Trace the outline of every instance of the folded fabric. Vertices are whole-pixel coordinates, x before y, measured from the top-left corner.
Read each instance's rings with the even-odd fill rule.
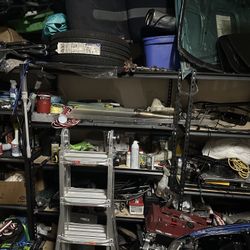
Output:
[[[250,163],[250,139],[233,139],[228,138],[224,139],[212,139],[207,142],[202,151],[203,156],[208,156],[213,158],[216,159],[237,158],[249,165]]]

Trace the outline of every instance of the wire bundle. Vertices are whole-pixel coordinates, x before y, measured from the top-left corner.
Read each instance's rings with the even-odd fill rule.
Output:
[[[233,170],[237,171],[240,177],[244,179],[248,179],[248,178],[250,174],[250,170],[249,166],[242,161],[236,158],[228,158],[228,164]]]
[[[71,113],[72,109],[72,108],[65,106],[63,107],[63,111],[56,120],[52,122],[51,126],[57,129],[64,128],[68,128],[72,127],[76,125],[81,121],[77,119],[68,118],[67,116]],[[60,117],[62,117],[65,119],[60,119]]]

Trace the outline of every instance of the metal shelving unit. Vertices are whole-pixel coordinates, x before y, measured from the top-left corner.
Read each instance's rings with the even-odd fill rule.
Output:
[[[120,168],[118,167],[114,169],[114,172],[117,174],[135,175],[154,176],[162,176],[163,174],[163,172],[162,171],[142,169],[136,169],[124,168]]]
[[[214,137],[229,138],[227,137],[236,138],[250,138],[250,132],[248,131],[233,130],[221,131],[210,129],[195,130],[191,129],[192,122],[193,96],[194,90],[197,89],[198,80],[211,80],[246,81],[250,81],[250,74],[238,74],[216,73],[205,73],[193,71],[189,86],[189,90],[188,99],[186,121],[184,127],[185,133],[184,146],[182,158],[181,180],[179,185],[180,197],[179,207],[181,210],[183,198],[184,194],[193,195],[219,197],[233,198],[238,199],[250,199],[250,190],[245,192],[241,191],[231,190],[224,190],[217,188],[199,188],[194,184],[190,185],[186,184],[186,180],[185,176],[187,164],[187,160],[189,148],[190,137]]]
[[[15,163],[24,164],[25,162],[25,157],[21,156],[23,157],[13,157],[10,150],[5,152],[0,156],[0,162],[4,162]]]
[[[179,75],[179,71],[173,71],[164,69],[141,67],[135,67],[134,69],[130,69],[128,72],[124,72],[124,69],[121,67],[98,67],[99,70],[113,71],[115,74],[107,76],[107,78],[116,78],[120,77],[137,78],[142,78],[165,79],[178,79]],[[83,70],[88,69],[97,69],[96,67],[87,65],[81,65],[65,63],[45,62],[38,62],[32,66],[34,71],[37,72],[42,68],[50,72],[52,71],[58,74],[65,72],[70,73],[68,74],[83,75],[85,74],[81,74]],[[196,80],[227,80],[232,81],[230,80],[250,81],[250,74],[244,74],[217,72],[218,73],[210,72],[196,72]],[[102,77],[106,78],[103,74]]]
[[[9,210],[16,211],[14,210],[21,211],[27,212],[27,206],[10,205],[0,205],[0,210]]]
[[[115,167],[114,169],[114,173],[120,175],[118,174],[135,175],[154,176],[158,177],[163,175],[163,172],[160,170],[139,169],[124,168],[120,167]],[[38,164],[35,164],[33,165],[35,169],[39,169],[51,171],[59,171],[59,167],[58,164],[54,163],[46,163],[42,165]],[[104,170],[95,167],[94,170],[93,169],[85,168],[84,171],[88,170],[92,172],[92,171]],[[75,171],[80,171],[83,169],[75,169]]]
[[[250,138],[250,131],[243,131],[245,132],[237,131],[224,131],[206,130],[208,131],[204,130],[197,131],[191,130],[190,132],[190,136],[205,137],[212,137],[229,138],[227,137],[236,138]]]
[[[230,73],[226,73],[220,72],[222,73],[204,72],[196,72],[196,79],[199,80],[221,80],[236,81],[234,80],[241,81],[250,81],[250,74],[242,74]]]
[[[78,126],[100,128],[114,128],[137,129],[168,131],[172,132],[173,137],[176,138],[178,133],[178,125],[185,123],[185,134],[184,149],[182,173],[183,178],[180,187],[181,195],[187,194],[200,195],[200,190],[191,189],[186,189],[185,184],[185,178],[186,160],[188,153],[189,142],[190,136],[210,136],[219,137],[228,136],[229,132],[205,131],[196,131],[190,130],[192,105],[193,102],[192,97],[192,91],[193,91],[197,80],[231,80],[250,81],[250,75],[246,75],[210,73],[195,72],[195,73],[189,87],[188,112],[186,121],[180,121],[179,113],[180,111],[180,105],[179,86],[181,85],[180,72],[161,70],[152,70],[144,68],[139,68],[124,74],[119,67],[114,70],[117,74],[107,78],[116,78],[120,77],[128,79],[138,78],[143,79],[157,79],[176,80],[177,84],[174,84],[174,96],[176,97],[175,116],[173,120],[168,122],[164,121],[161,123],[148,123],[139,119],[133,119],[128,123],[124,123],[117,121],[111,122],[95,119],[87,119],[81,122]],[[39,68],[48,69],[48,72],[55,72],[56,74],[64,72],[71,74],[82,75],[84,76],[81,71],[84,67],[79,65],[68,65],[69,67],[63,67],[63,72],[60,68],[62,68],[62,64],[45,64],[41,63],[34,67]],[[120,174],[137,175],[162,176],[162,173],[157,171],[122,169],[114,169],[116,175]],[[35,128],[50,128],[50,122],[37,121],[32,121],[31,126]],[[142,222],[144,219],[138,218],[117,217],[116,220],[119,221]],[[172,186],[176,185],[175,179],[176,173],[176,164],[174,164],[171,173],[173,178],[170,182]],[[58,166],[54,165],[46,164],[40,168],[47,170],[59,170]],[[202,189],[202,195],[213,195],[213,193],[205,189]],[[249,139],[249,135],[238,133],[233,134],[238,137],[239,136]],[[36,215],[40,214],[46,216],[47,212],[38,211]],[[175,150],[173,150],[173,162],[176,162]],[[229,194],[218,194],[218,197],[223,197],[221,195],[231,197]],[[176,140],[174,140],[174,148],[176,145]],[[237,193],[235,196],[240,197]]]
[[[199,196],[218,197],[230,198],[239,199],[250,199],[250,190],[243,191],[232,189],[227,189],[229,190],[224,189],[220,189],[215,187],[213,188],[205,188],[207,187],[198,188],[196,185],[192,184],[186,184],[184,190],[185,194]]]
[[[18,168],[20,165],[24,170],[25,183],[26,191],[26,196],[27,204],[26,206],[4,205],[0,205],[0,209],[2,210],[17,211],[21,211],[26,213],[27,217],[27,222],[30,235],[31,239],[34,239],[34,230],[33,213],[32,196],[33,198],[32,189],[33,189],[31,183],[31,168],[30,159],[27,158],[25,150],[23,150],[23,156],[19,157],[13,157],[10,150],[3,153],[0,157],[0,162],[3,163],[9,163],[18,164]],[[0,112],[0,116],[9,116],[11,117],[13,115],[11,110],[5,110],[1,109]],[[26,134],[24,126],[22,128],[23,133],[22,134],[23,147],[25,148],[26,144]],[[23,116],[23,110],[18,110],[15,115],[16,116]],[[35,151],[34,154],[36,153]]]
[[[41,217],[48,217],[46,216],[59,219],[59,211],[48,211],[41,209],[36,209],[34,212],[34,214],[37,218],[38,216]]]
[[[116,221],[125,222],[140,223],[141,223],[145,221],[145,218],[137,217],[120,216],[119,216],[116,216]]]
[[[87,117],[78,124],[77,127],[85,127],[108,128],[129,129],[152,130],[159,130],[170,131],[170,132],[174,129],[173,124],[173,119],[159,119],[133,118],[119,119],[115,117],[111,117],[110,116],[108,120],[100,119],[102,118],[91,116],[93,117]],[[37,119],[33,119],[32,122],[32,126],[36,128],[47,128],[51,127],[51,125],[52,119],[46,120],[46,116],[45,118]],[[104,118],[107,119],[107,117]]]
[[[34,213],[35,216],[38,217],[42,218],[43,217],[49,217],[53,219],[59,219],[59,211],[48,211],[41,209],[37,209]],[[138,217],[140,216],[123,216],[117,215],[119,216],[115,216],[116,220],[116,221],[133,222],[144,222],[145,218],[142,216]]]
[[[164,133],[168,133],[175,136],[177,131],[176,127],[179,123],[179,115],[177,119],[173,118],[169,119],[152,119],[134,118],[126,119],[126,121],[115,118],[111,120],[113,121],[107,120],[97,119],[98,117],[95,118],[82,120],[80,124],[76,127],[90,128],[101,129],[113,129],[111,128],[120,129],[142,131],[153,131],[160,134]],[[178,72],[167,71],[163,70],[162,72],[154,72],[146,70],[140,70],[124,75],[120,76],[127,79],[140,78],[145,79],[149,78],[152,79],[165,79],[167,84],[169,79],[168,99],[166,103],[171,104],[172,100],[178,91],[177,84],[171,80],[180,78],[180,76]],[[133,175],[153,177],[161,178],[162,174],[162,171],[146,170],[139,170],[127,169],[115,168],[114,172],[116,176],[121,175]],[[43,129],[51,127],[51,120],[46,122],[45,123],[43,118],[42,120],[31,120],[31,124],[32,128],[39,128]],[[129,217],[120,216],[116,217],[116,222],[136,222],[140,223],[144,222],[144,218],[140,217]],[[52,165],[47,163],[42,166],[40,165],[33,165],[34,169],[42,169],[50,171],[59,171],[58,165]],[[40,218],[44,217],[53,218],[57,217],[54,212],[40,211],[38,210],[35,214],[35,216]],[[173,161],[175,160],[175,155],[173,151],[174,156]],[[70,75],[73,72],[69,71]]]
[[[0,115],[13,115],[13,111],[12,110],[4,109],[0,109]],[[18,110],[14,113],[16,114],[14,115],[23,116],[23,114],[22,110]]]

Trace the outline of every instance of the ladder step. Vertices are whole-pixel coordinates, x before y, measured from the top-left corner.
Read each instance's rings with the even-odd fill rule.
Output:
[[[77,151],[67,150],[63,152],[63,158],[64,164],[77,165],[87,166],[98,165],[108,166],[108,157],[107,153],[103,152],[93,152],[85,151],[81,152]]]
[[[110,207],[110,201],[107,197],[106,190],[102,189],[81,188],[77,188],[72,187],[68,188],[64,188],[64,195],[61,199],[62,204],[76,206],[83,206],[102,207]]]
[[[102,225],[94,224],[84,224],[74,223],[70,222],[72,223],[66,223],[65,226],[65,234],[58,237],[61,242],[72,244],[91,245],[108,246],[112,246],[113,244],[113,239],[108,239],[107,237],[106,230],[106,226]]]

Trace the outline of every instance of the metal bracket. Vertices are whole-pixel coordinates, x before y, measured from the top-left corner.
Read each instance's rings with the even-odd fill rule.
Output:
[[[176,81],[174,85],[175,103],[175,110],[173,122],[174,124],[174,128],[172,134],[172,143],[173,149],[176,149],[177,147],[178,126],[179,123],[181,110],[180,93],[179,91],[182,79],[181,76],[181,71],[179,71],[177,83]],[[177,165],[176,150],[173,150],[172,164],[171,165],[169,183],[170,188],[172,191],[176,191],[176,185],[177,169]]]

